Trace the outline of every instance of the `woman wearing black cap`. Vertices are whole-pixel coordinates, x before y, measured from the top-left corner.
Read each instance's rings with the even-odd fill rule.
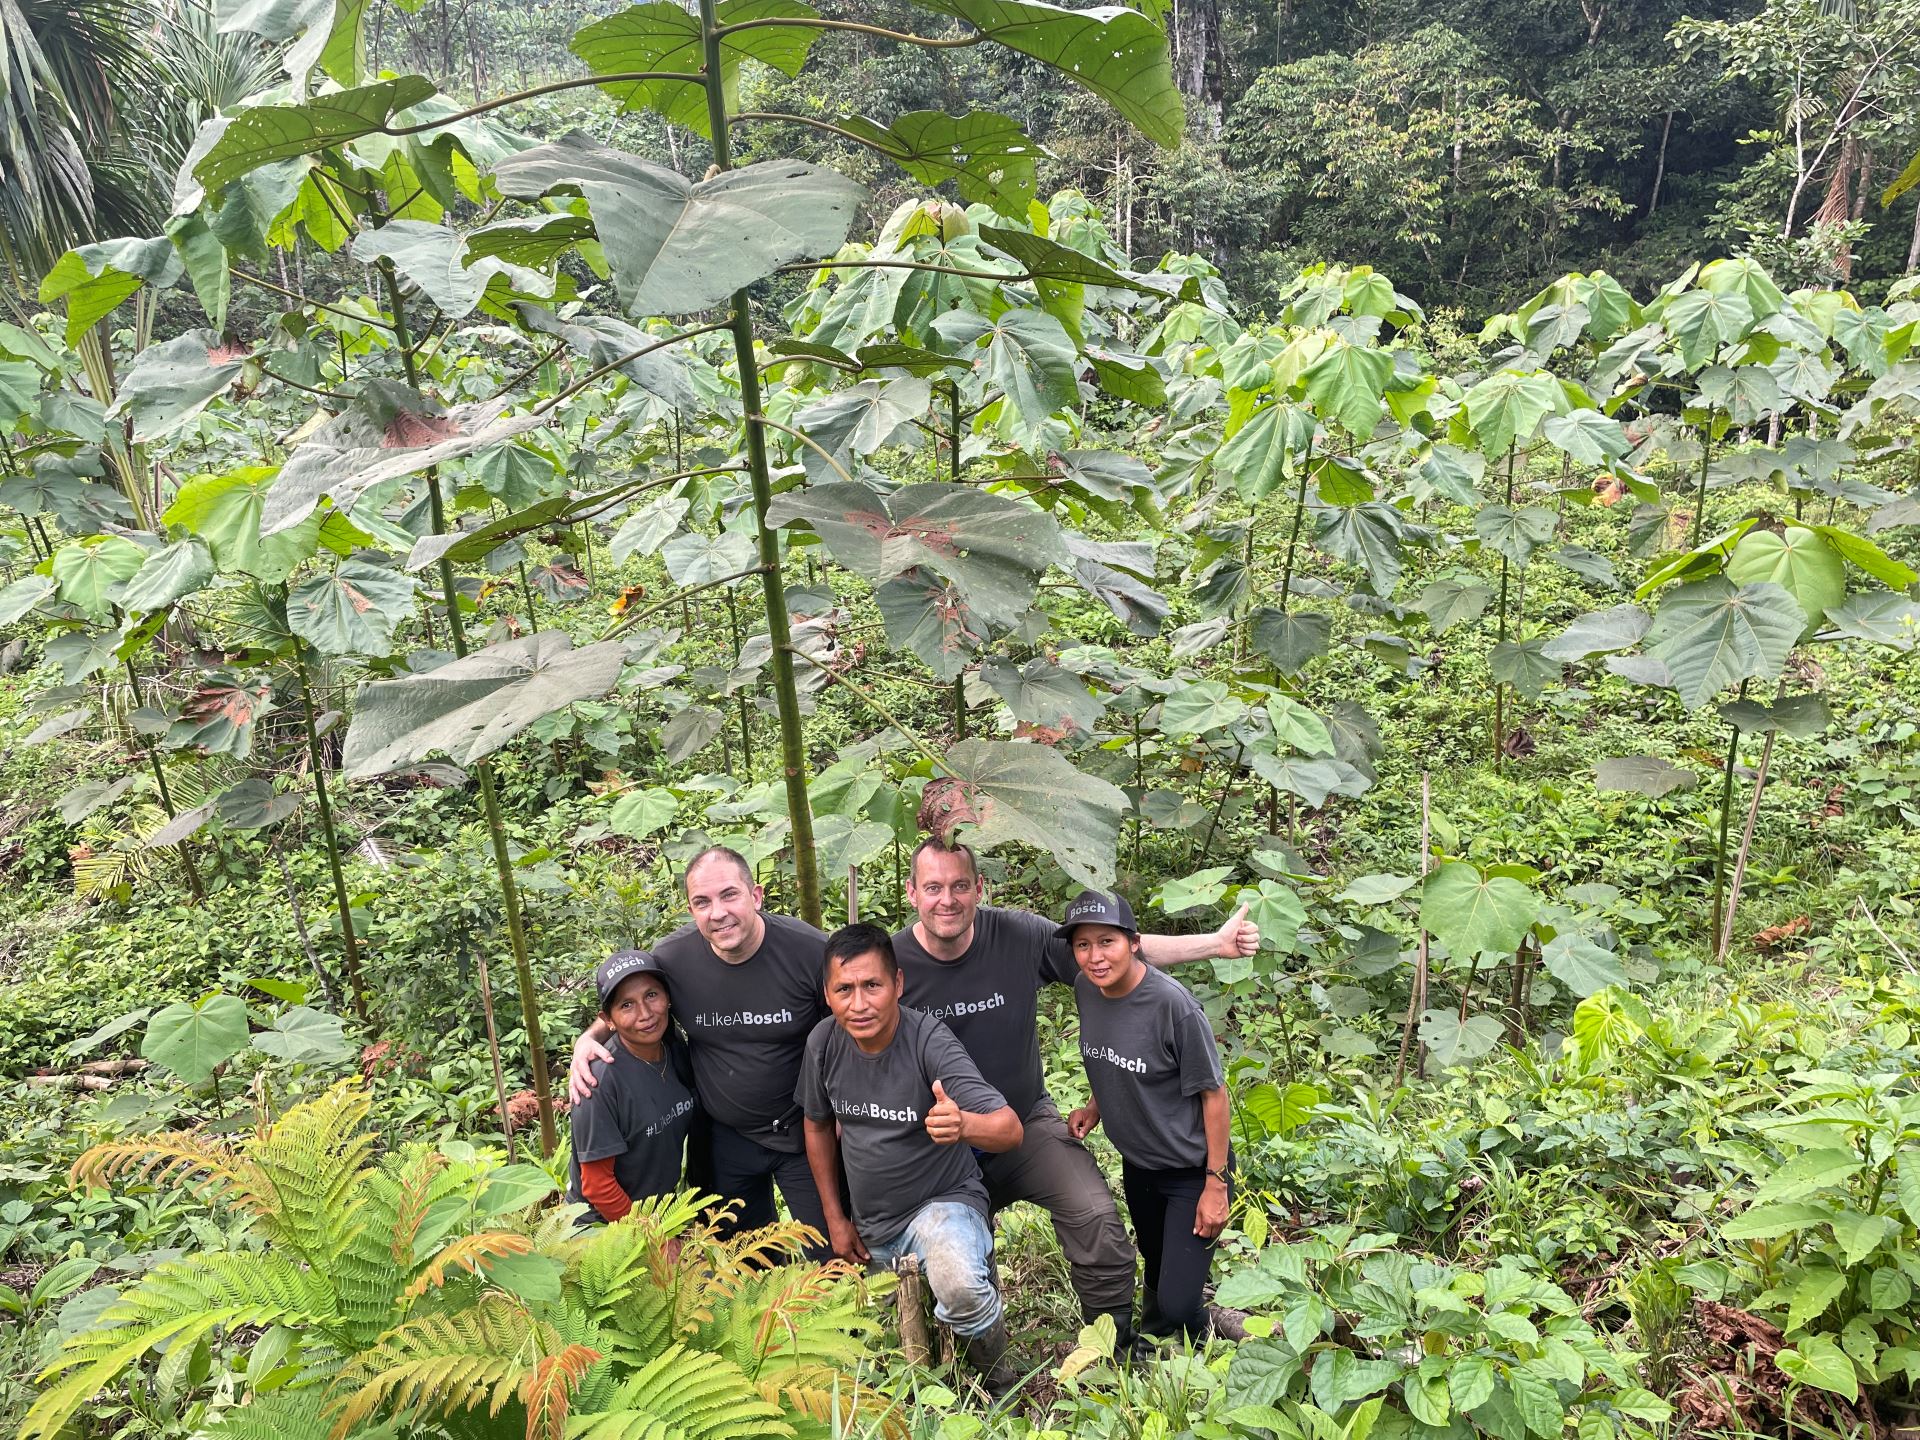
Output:
[[[1094,1099],[1069,1117],[1069,1132],[1081,1139],[1102,1122],[1122,1158],[1124,1191],[1146,1273],[1140,1330],[1147,1335],[1205,1335],[1207,1324],[1205,1295],[1214,1244],[1229,1215],[1229,1109],[1217,1047],[1200,1005],[1180,983],[1144,962],[1133,914],[1124,898],[1087,891],[1071,904],[1058,934],[1070,944],[1080,973],[1073,984],[1080,1023],[1080,1045]]]
[[[637,1200],[674,1191],[680,1187],[686,1143],[696,1107],[685,1040],[674,1025],[666,981],[654,957],[643,950],[617,951],[595,971],[602,1016],[613,1030],[612,1060],[595,1064],[597,1087],[571,1111],[572,1147],[570,1201],[592,1206],[585,1222],[620,1220]]]

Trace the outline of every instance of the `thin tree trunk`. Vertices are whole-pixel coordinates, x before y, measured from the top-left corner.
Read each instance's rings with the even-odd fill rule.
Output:
[[[1397,1087],[1403,1080],[1419,1017],[1425,1009],[1429,976],[1429,937],[1423,926],[1420,931],[1415,973],[1408,1004],[1408,1012],[1396,1065],[1393,1083]],[[1430,773],[1423,771],[1421,785],[1421,821],[1420,872],[1424,883],[1430,864]],[[1416,1062],[1416,1070],[1423,1067],[1423,1058]]]
[[[1904,269],[1910,272],[1920,269],[1920,200],[1917,200],[1911,242]]]
[[[1667,162],[1668,145],[1675,111],[1669,109],[1665,115],[1651,192],[1647,209],[1647,216],[1651,217],[1657,210]]]
[[[1720,934],[1716,957],[1717,963],[1724,964],[1731,948],[1735,921],[1762,796],[1777,732],[1768,731],[1756,772],[1753,791],[1729,886],[1724,923]]]

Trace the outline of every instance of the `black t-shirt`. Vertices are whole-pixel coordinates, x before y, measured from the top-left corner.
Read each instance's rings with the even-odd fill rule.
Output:
[[[809,1119],[818,1122],[839,1121],[842,1160],[857,1226],[866,1242],[883,1244],[896,1238],[922,1206],[942,1200],[966,1203],[987,1215],[988,1198],[975,1156],[966,1144],[938,1145],[927,1133],[923,1122],[934,1101],[930,1086],[939,1079],[949,1098],[963,1110],[984,1115],[999,1110],[1008,1102],[986,1081],[946,1025],[903,1005],[894,1039],[879,1054],[867,1055],[831,1017],[819,1023],[809,1038],[795,1096]]]
[[[976,914],[973,937],[966,952],[953,961],[938,960],[918,942],[911,924],[894,936],[895,955],[905,978],[904,999],[913,1007],[947,1023],[989,1083],[1000,1091],[1024,1121],[1046,1096],[1037,1032],[1037,993],[1046,983],[1071,983],[1078,971],[1066,941],[1055,938],[1055,923],[1028,911],[981,905]]]
[[[735,965],[720,958],[690,922],[652,948],[670,987],[673,1016],[685,1030],[692,1049],[695,1085],[702,1107],[711,1118],[772,1149],[794,1153],[804,1146],[797,1122],[776,1134],[772,1124],[792,1114],[795,1086],[808,1035],[827,1013],[822,985],[825,933],[798,919],[768,913],[762,944],[752,957]]]
[[[616,1036],[611,1040],[612,1061],[593,1063],[597,1084],[590,1096],[571,1110],[572,1152],[568,1200],[587,1204],[581,1184],[581,1166],[585,1162],[615,1157],[614,1175],[621,1188],[635,1201],[676,1190],[680,1185],[686,1140],[696,1110],[686,1043],[670,1031],[663,1059],[657,1066],[633,1054]]]
[[[1108,997],[1082,975],[1073,985],[1080,1022],[1080,1048],[1090,1085],[1108,1136],[1123,1158],[1138,1166],[1158,1170],[1204,1167],[1207,1155],[1201,1095],[1224,1086],[1216,1042],[1199,1003],[1178,981],[1149,966],[1137,987],[1117,1000]]]

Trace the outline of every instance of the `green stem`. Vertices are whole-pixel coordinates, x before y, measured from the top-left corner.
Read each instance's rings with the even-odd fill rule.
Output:
[[[1493,741],[1493,756],[1496,774],[1503,768],[1505,735],[1504,699],[1506,688],[1503,684],[1496,683],[1494,694]],[[1503,554],[1501,559],[1500,586],[1497,621],[1499,642],[1505,643],[1508,632],[1508,603],[1510,564],[1508,557]],[[1505,503],[1510,511],[1513,504],[1515,492],[1515,465],[1517,453],[1517,442],[1510,442],[1505,497]]]
[[[355,1014],[362,1024],[368,1023],[369,1013],[350,901],[346,885],[336,827],[325,777],[325,765],[319,739],[308,667],[304,658],[296,653],[295,662],[300,682],[305,732],[314,779],[316,800],[341,928],[345,960]]]
[[[1246,747],[1243,741],[1237,746],[1234,760],[1224,781],[1197,863],[1198,868],[1205,866],[1227,799],[1232,793],[1234,781]]]
[[[1690,545],[1697,548],[1702,537],[1706,504],[1708,473],[1711,455],[1712,439],[1710,429],[1702,438],[1703,451],[1700,467]]]
[[[1294,573],[1297,548],[1304,518],[1306,491],[1310,476],[1310,462],[1312,451],[1311,437],[1301,461],[1301,474],[1295,497],[1294,513],[1288,539],[1279,594],[1279,607],[1282,614],[1287,613],[1290,600],[1291,581]]]
[[[807,782],[807,758],[793,660],[791,629],[785,598],[778,536],[767,524],[772,497],[760,380],[755,354],[749,292],[743,287],[732,295],[730,317],[738,368],[767,622],[771,644],[771,667],[779,720],[781,764],[791,826],[797,897],[802,919],[818,927],[824,919]],[[728,129],[720,30],[713,0],[699,0],[698,8],[705,66],[705,86],[714,165],[721,173],[733,168]]]
[[[742,755],[742,779],[750,779],[753,766],[753,750],[747,696],[743,693],[736,697],[740,727]],[[724,593],[729,616],[734,667],[738,669],[742,650],[740,625],[736,595],[730,586]]]
[[[529,634],[537,628],[537,618],[535,604],[524,559],[516,562],[523,598],[527,611]]]
[[[383,134],[402,136],[439,129],[472,117],[543,95],[594,86],[661,81],[686,82],[690,77],[686,73],[675,71],[637,71],[608,73],[553,82],[525,89],[484,102],[444,117],[410,125],[380,127]]]
[[[543,1155],[552,1155],[557,1142],[553,1096],[521,906],[490,761],[482,759],[475,766],[509,934],[529,1052],[530,1071],[538,1109]],[[383,258],[380,263],[409,385],[417,389],[418,376],[408,324],[392,262]],[[456,656],[464,657],[468,651],[451,561],[443,556],[439,563],[444,601]],[[435,534],[447,533],[437,469],[426,470],[432,528]]]
[[[956,675],[951,686],[952,714],[956,742],[967,740],[968,709],[965,696],[965,675]]]

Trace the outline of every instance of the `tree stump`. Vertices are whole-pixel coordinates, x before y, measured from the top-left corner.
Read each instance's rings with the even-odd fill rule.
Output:
[[[928,1307],[928,1292],[918,1255],[906,1254],[897,1258],[892,1265],[897,1279],[896,1305],[903,1357],[910,1366],[925,1367],[931,1363],[932,1351]]]

